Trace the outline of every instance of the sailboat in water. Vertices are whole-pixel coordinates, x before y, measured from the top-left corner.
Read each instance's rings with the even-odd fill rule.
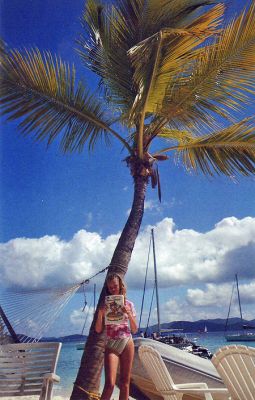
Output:
[[[240,341],[250,342],[251,341],[255,341],[255,333],[248,332],[252,329],[255,329],[255,327],[244,324],[242,312],[241,301],[239,289],[238,278],[237,273],[235,276],[235,284],[233,288],[236,286],[240,316],[241,319],[242,331],[235,334],[227,334],[227,329],[231,306],[233,294],[233,290],[232,291],[232,293],[230,301],[228,314],[225,327],[225,337],[228,342],[233,341],[233,342]]]

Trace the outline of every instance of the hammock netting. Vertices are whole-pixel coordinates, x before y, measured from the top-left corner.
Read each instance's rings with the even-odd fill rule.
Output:
[[[40,340],[47,331],[50,326],[55,322],[67,304],[78,290],[83,286],[83,282],[70,287],[26,290],[16,289],[7,289],[0,293],[0,344],[15,342],[36,342]]]
[[[48,330],[50,326],[54,323],[68,303],[77,292],[83,291],[84,297],[84,304],[83,311],[85,311],[87,304],[85,290],[85,285],[89,284],[92,279],[101,274],[107,271],[109,267],[105,267],[90,277],[77,284],[60,288],[28,289],[12,288],[0,291],[0,344],[20,342],[28,343],[29,342],[38,342]],[[83,335],[90,307],[88,307],[85,321],[82,330]],[[94,283],[94,313],[95,311],[95,289],[96,285]]]

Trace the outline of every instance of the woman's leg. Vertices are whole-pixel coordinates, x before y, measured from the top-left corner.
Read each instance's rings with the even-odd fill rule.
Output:
[[[101,396],[101,400],[110,400],[115,384],[116,380],[117,369],[118,367],[119,357],[118,356],[107,349],[105,349],[104,365],[105,371],[105,382],[103,391]]]
[[[134,355],[134,345],[133,340],[131,337],[130,339],[121,355],[120,356],[120,379],[119,383],[120,389],[119,400],[128,400],[129,396],[129,391],[131,372]]]

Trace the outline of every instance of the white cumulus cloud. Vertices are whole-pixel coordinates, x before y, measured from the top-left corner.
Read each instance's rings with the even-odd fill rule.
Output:
[[[47,236],[37,239],[17,238],[5,243],[0,244],[0,277],[2,285],[9,286],[14,285],[24,287],[32,287],[51,286],[76,283],[91,276],[97,271],[108,264],[116,243],[118,236],[112,235],[104,240],[97,233],[81,230],[76,233],[70,241],[66,241],[62,240],[56,236]]]
[[[172,219],[166,218],[159,222],[154,228],[155,243],[159,286],[166,287],[180,285],[187,285],[191,286],[197,283],[220,283],[232,281],[235,273],[239,273],[240,278],[244,278],[255,279],[255,273],[254,262],[255,258],[255,218],[248,217],[241,220],[233,217],[224,219],[220,222],[211,230],[205,233],[201,233],[191,229],[177,230]],[[141,280],[145,273],[149,236],[151,227],[147,227],[139,236],[137,240],[132,258],[128,276],[130,283],[137,287],[141,284]]]
[[[158,275],[158,285],[161,293],[171,288],[168,296],[161,297],[161,307],[162,321],[205,318],[226,317],[234,275],[238,272],[242,302],[247,310],[246,317],[255,318],[251,306],[255,299],[255,218],[249,217],[238,219],[233,216],[220,221],[210,230],[204,233],[189,229],[178,229],[172,218],[164,218],[154,226],[147,226],[141,230],[136,242],[126,278],[129,289],[142,291],[147,261],[151,229],[154,228],[157,267]],[[99,233],[80,230],[68,241],[55,236],[46,236],[39,238],[17,238],[0,244],[0,278],[1,286],[8,287],[16,286],[24,288],[57,287],[72,285],[89,278],[108,265],[118,240],[119,233],[110,235],[104,238]],[[74,328],[80,329],[84,319],[84,314],[77,310],[72,313],[70,322]],[[153,288],[154,281],[152,249],[149,260],[148,287]],[[98,291],[103,283],[104,275],[100,274],[96,281]],[[237,304],[233,304],[233,312],[238,315]],[[155,310],[152,314],[153,321],[157,321]],[[92,318],[91,310],[88,318]]]
[[[156,255],[158,274],[158,282],[160,287],[166,287],[182,285],[193,286],[200,283],[222,284],[232,281],[235,273],[239,273],[240,278],[255,279],[255,218],[247,217],[240,220],[234,217],[222,219],[211,231],[203,233],[190,229],[184,229],[178,230],[171,218],[165,218],[153,227],[148,225],[140,233],[136,242],[127,277],[129,288],[142,288],[145,274],[148,252],[151,228],[154,228]],[[56,236],[45,236],[37,239],[17,238],[5,243],[0,244],[0,277],[2,285],[9,286],[16,285],[26,287],[36,287],[52,285],[72,284],[89,277],[108,265],[119,237],[119,233],[103,238],[99,233],[80,230],[68,241],[62,240]],[[150,271],[153,271],[152,266],[152,253],[150,259]]]

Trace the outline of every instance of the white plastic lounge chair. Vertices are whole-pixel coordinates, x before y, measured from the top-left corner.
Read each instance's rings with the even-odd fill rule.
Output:
[[[231,345],[220,348],[215,354],[212,359],[212,361],[223,381],[225,385],[229,390],[232,400],[255,400],[255,348],[253,348],[241,345]]]
[[[50,400],[52,397],[53,382],[60,382],[60,377],[55,374],[59,355],[62,344],[60,343],[18,343],[16,344],[8,344],[0,346],[0,397],[21,396],[26,396],[39,395],[41,400]]]
[[[216,388],[212,389],[208,388],[207,383],[197,383],[175,384],[174,383],[170,374],[159,352],[155,349],[149,346],[143,345],[138,348],[139,357],[149,376],[153,382],[157,390],[165,400],[181,400],[184,394],[197,395],[204,395],[205,400],[213,400],[212,393],[216,393],[226,395],[225,399],[229,398],[227,389],[223,388]]]

